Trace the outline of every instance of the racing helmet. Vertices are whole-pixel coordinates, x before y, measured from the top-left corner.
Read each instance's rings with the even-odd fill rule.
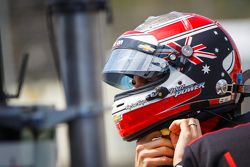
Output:
[[[238,102],[239,96],[243,91],[242,84],[242,72],[240,59],[238,51],[231,37],[222,27],[218,22],[197,14],[189,13],[172,12],[164,15],[149,17],[145,22],[133,30],[124,33],[116,40],[112,48],[111,54],[103,70],[103,80],[107,83],[113,86],[125,90],[115,96],[112,113],[113,119],[122,138],[127,141],[132,141],[154,130],[168,125],[175,119],[190,116],[199,118],[204,113],[208,111],[215,112],[224,112],[232,111]],[[158,79],[139,88],[133,88],[133,76],[139,76],[145,79],[157,77]]]

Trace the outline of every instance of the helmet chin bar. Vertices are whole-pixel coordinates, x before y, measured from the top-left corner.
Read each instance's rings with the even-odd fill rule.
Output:
[[[237,125],[237,123],[227,119],[224,115],[228,113],[232,113],[235,112],[236,104],[232,103],[226,103],[223,105],[219,107],[211,107],[208,100],[197,102],[196,102],[190,105],[190,109],[182,112],[178,114],[167,118],[155,123],[148,127],[144,129],[133,134],[123,138],[123,140],[130,142],[142,137],[153,131],[160,130],[164,128],[169,127],[172,122],[177,119],[191,118],[196,118],[200,120],[200,121],[204,121],[215,116],[218,116],[236,125]]]

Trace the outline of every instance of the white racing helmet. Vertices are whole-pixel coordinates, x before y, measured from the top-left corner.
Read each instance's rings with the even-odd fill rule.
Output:
[[[129,31],[120,36],[116,41],[113,46],[111,54],[103,70],[103,80],[107,83],[115,87],[126,90],[124,92],[116,95],[114,101],[112,113],[113,119],[121,136],[128,141],[134,140],[154,130],[170,124],[174,119],[185,117],[192,115],[198,117],[210,109],[213,112],[229,112],[233,110],[237,103],[237,96],[245,90],[242,86],[242,74],[240,58],[236,46],[231,38],[218,22],[196,14],[192,14],[173,12],[168,14],[155,17],[151,17],[133,31]],[[135,75],[146,79],[154,77],[158,79],[137,89],[133,88],[132,81]]]

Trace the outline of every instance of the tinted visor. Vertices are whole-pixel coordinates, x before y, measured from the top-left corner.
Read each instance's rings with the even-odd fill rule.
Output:
[[[103,73],[103,77],[104,81],[113,86],[122,89],[129,89],[133,88],[132,81],[134,75],[140,76],[144,78],[149,78],[163,74],[164,72],[168,70],[168,65],[167,61],[161,58],[151,55],[147,53],[136,50],[130,49],[114,49],[112,52],[110,57],[104,68]]]

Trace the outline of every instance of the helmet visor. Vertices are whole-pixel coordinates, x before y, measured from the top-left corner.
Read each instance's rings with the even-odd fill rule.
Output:
[[[122,89],[129,89],[133,88],[132,81],[134,75],[140,76],[144,78],[149,78],[160,75],[161,74],[168,69],[168,65],[167,61],[163,59],[137,50],[129,49],[114,49],[112,52],[110,57],[104,68],[103,73],[103,77],[104,81],[113,86]]]

